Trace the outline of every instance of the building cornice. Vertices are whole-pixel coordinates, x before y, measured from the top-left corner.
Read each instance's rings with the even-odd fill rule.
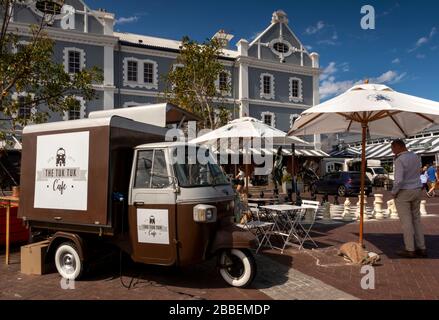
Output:
[[[293,109],[300,109],[305,110],[310,108],[312,106],[302,104],[290,103],[263,100],[253,99],[246,99],[250,104],[254,105],[258,105],[270,107],[279,107]]]
[[[118,38],[114,36],[92,34],[90,33],[86,33],[69,30],[65,30],[48,27],[44,30],[50,38],[54,40],[62,41],[85,44],[97,46],[111,46],[115,47],[118,42]],[[9,31],[15,34],[22,36],[31,36],[30,27],[31,25],[17,22],[14,22],[9,25]]]
[[[126,53],[146,55],[150,56],[166,58],[176,60],[180,53],[176,52],[172,52],[167,50],[162,50],[158,48],[150,48],[138,46],[134,46],[128,45],[124,42],[122,43],[121,41],[121,52]],[[226,66],[231,67],[235,65],[234,61],[225,60],[220,58],[219,60],[222,65]]]
[[[247,65],[250,67],[256,68],[260,68],[266,70],[297,74],[311,76],[319,76],[322,72],[322,70],[318,68],[306,67],[295,65],[281,63],[268,61],[264,60],[260,60],[256,58],[241,56],[237,58],[237,63]]]

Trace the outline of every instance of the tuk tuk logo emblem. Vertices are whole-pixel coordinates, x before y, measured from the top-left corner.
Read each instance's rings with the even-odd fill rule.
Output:
[[[151,215],[149,218],[149,224],[143,224],[139,225],[139,231],[147,231],[149,236],[151,236],[154,238],[159,234],[157,233],[168,232],[168,227],[163,225],[157,225],[155,216]]]
[[[59,148],[56,154],[56,166],[65,166],[66,164],[66,158],[65,149],[63,148]]]
[[[43,181],[52,182],[51,184],[47,184],[46,189],[52,189],[52,191],[58,192],[62,195],[69,189],[74,189],[74,185],[70,182],[81,181],[87,181],[86,175],[88,170],[82,170],[78,167],[70,166],[72,167],[67,167],[67,159],[73,163],[76,161],[71,157],[67,158],[67,153],[65,148],[59,147],[56,152],[55,156],[48,159],[47,164],[55,160],[55,167],[50,167],[44,168],[37,172],[37,181]]]

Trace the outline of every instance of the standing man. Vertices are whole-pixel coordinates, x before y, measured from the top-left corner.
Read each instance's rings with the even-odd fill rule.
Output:
[[[420,206],[422,191],[422,186],[419,177],[419,169],[421,166],[421,159],[414,153],[408,151],[404,142],[398,139],[392,142],[392,151],[395,155],[395,179],[392,193],[402,226],[404,238],[405,250],[397,252],[397,255],[407,258],[427,257],[424,235],[422,229],[420,215]]]

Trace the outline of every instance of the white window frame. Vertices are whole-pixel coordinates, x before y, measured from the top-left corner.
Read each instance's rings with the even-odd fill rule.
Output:
[[[275,99],[275,78],[273,74],[267,73],[261,73],[260,76],[260,97],[264,99],[271,100]],[[270,82],[270,94],[268,94],[264,93],[264,77],[270,77],[271,81]]]
[[[223,96],[231,96],[232,84],[232,75],[230,71],[226,69],[225,69],[220,72],[221,73],[226,73],[227,75],[228,86],[228,90],[220,90],[220,74],[218,74],[217,78],[215,81],[215,85],[217,92],[221,94]]]
[[[265,116],[267,115],[271,116],[271,126],[274,127],[275,127],[276,124],[275,113],[267,111],[261,113],[261,120],[265,125]]]
[[[290,117],[290,127],[292,130],[295,121],[297,121],[297,119],[301,116],[298,114],[291,114]],[[295,119],[294,121],[293,123],[293,119]]]
[[[144,88],[150,90],[158,90],[158,65],[156,61],[148,59],[140,59],[133,57],[126,57],[123,61],[123,86],[127,87],[136,88]],[[128,61],[137,61],[137,82],[133,81],[128,81]],[[151,63],[153,66],[153,83],[144,83],[144,63]]]
[[[292,46],[292,44],[282,38],[275,38],[277,39],[273,39],[268,45],[272,52],[282,60],[287,57],[289,56],[297,50]],[[282,43],[287,46],[288,46],[288,51],[285,53],[277,52],[279,51],[275,50],[274,45],[277,43]]]
[[[295,77],[290,77],[289,80],[289,101],[292,102],[296,103],[303,102],[303,84],[302,79]],[[292,85],[293,81],[298,81],[298,97],[294,97],[293,94],[293,87]]]
[[[86,103],[84,98],[80,96],[73,96],[74,99],[78,101],[79,101],[80,105],[80,119],[84,119],[85,118],[86,108]],[[69,111],[65,111],[63,116],[63,120],[65,121],[69,121]]]
[[[79,48],[71,47],[65,47],[63,50],[64,69],[66,73],[71,74],[73,73],[69,73],[69,52],[73,51],[81,53],[80,54],[80,68],[81,72],[86,66],[86,55],[84,50]]]
[[[11,99],[14,101],[18,101],[18,98],[21,97],[25,97],[30,96],[33,100],[35,96],[36,95],[32,93],[28,93],[24,91],[22,92],[15,92],[11,95]],[[37,110],[35,106],[32,106],[31,111],[32,114],[35,115],[37,111]],[[14,118],[18,117],[19,111],[18,109],[17,113],[13,113],[12,116]],[[29,121],[29,123],[34,123],[31,121]]]
[[[12,48],[12,52],[13,54],[17,54],[18,52],[18,46],[17,45],[28,45],[30,44],[30,42],[25,40],[21,40],[17,42],[17,44],[16,46],[15,44]]]

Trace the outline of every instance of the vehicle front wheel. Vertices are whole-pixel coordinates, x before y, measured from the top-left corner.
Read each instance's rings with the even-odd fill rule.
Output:
[[[249,250],[233,249],[229,250],[224,250],[220,253],[219,258],[219,272],[222,277],[228,284],[232,286],[241,288],[246,287],[252,282],[256,274],[256,265],[255,260],[252,254]]]
[[[338,195],[341,197],[345,197],[347,192],[346,187],[344,185],[340,185],[342,186],[339,186],[338,191]]]
[[[55,254],[55,265],[59,274],[64,278],[70,280],[75,280],[79,279],[82,274],[84,268],[83,263],[79,256],[78,250],[75,245],[71,242],[64,242],[57,247]]]

